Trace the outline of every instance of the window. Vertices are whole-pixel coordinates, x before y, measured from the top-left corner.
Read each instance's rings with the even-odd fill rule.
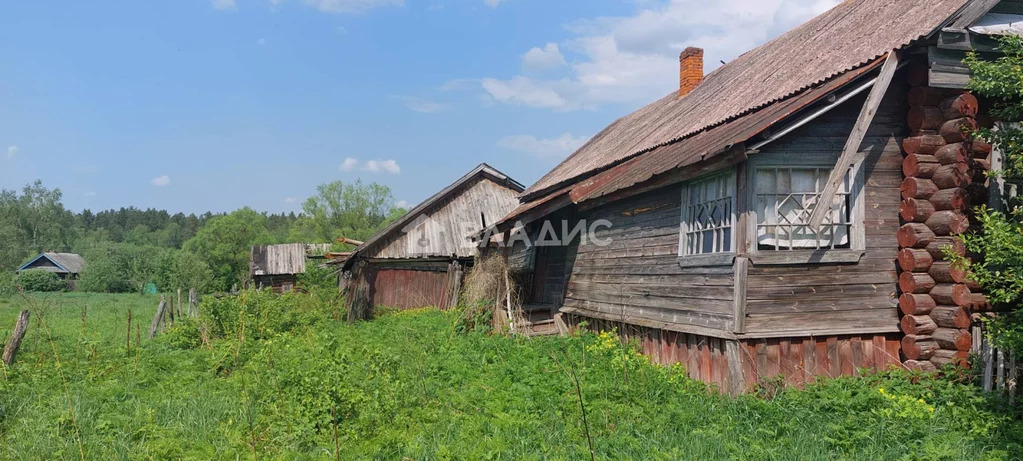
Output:
[[[733,224],[735,220],[734,206],[735,184],[735,175],[730,173],[718,175],[690,182],[683,187],[680,246],[680,256],[688,256],[734,252]]]
[[[755,194],[753,205],[756,216],[756,241],[758,250],[810,250],[850,248],[850,236],[852,232],[852,197],[849,186],[850,182],[848,174],[836,194],[819,230],[812,229],[808,224],[810,215],[818,204],[818,199],[824,188],[831,171],[830,167],[772,167],[755,167],[754,180]]]

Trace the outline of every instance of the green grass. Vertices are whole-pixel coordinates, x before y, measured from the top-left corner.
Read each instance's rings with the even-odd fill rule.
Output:
[[[722,397],[685,378],[681,370],[652,366],[632,351],[619,347],[613,335],[527,339],[456,332],[454,315],[433,311],[402,312],[353,326],[336,321],[309,297],[254,294],[204,305],[209,344],[202,346],[197,324],[189,321],[151,342],[144,337],[158,298],[133,295],[88,295],[73,293],[0,300],[0,336],[7,337],[20,308],[34,305],[33,321],[17,362],[0,377],[0,459],[80,459],[79,440],[86,459],[334,459],[336,452],[342,459],[588,459],[590,455],[571,373],[578,375],[596,459],[1011,459],[1023,453],[1023,425],[1012,411],[969,386],[897,373],[832,380],[803,391],[784,391],[773,397]],[[125,353],[127,310],[142,322],[143,347]]]

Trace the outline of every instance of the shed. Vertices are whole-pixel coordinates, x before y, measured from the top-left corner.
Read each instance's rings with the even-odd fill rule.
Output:
[[[330,244],[315,244],[293,243],[292,244],[258,245],[252,247],[250,257],[250,277],[257,288],[270,287],[276,292],[288,292],[293,290],[297,283],[297,276],[306,272],[307,260],[311,258],[321,258],[330,249]]]
[[[17,273],[28,270],[41,270],[55,273],[60,279],[70,281],[77,280],[85,264],[84,260],[79,254],[71,253],[44,252],[18,268]],[[68,289],[74,289],[73,282],[68,284]]]
[[[477,248],[471,237],[509,213],[518,204],[517,195],[524,190],[522,185],[487,164],[481,164],[416,206],[406,214],[358,246],[344,263],[348,301],[357,308],[351,311],[366,313],[366,309],[375,306],[385,306],[406,309],[424,307],[448,308],[457,302],[457,294],[464,268],[472,264]]]
[[[973,25],[988,12],[1022,13],[1023,2],[983,0],[849,0],[704,75],[701,50],[691,47],[680,54],[680,89],[612,123],[524,192],[517,209],[481,234],[500,233],[503,241],[537,247],[531,253],[531,280],[519,294],[524,309],[548,311],[570,326],[609,329],[641,342],[643,351],[661,363],[684,363],[690,375],[736,393],[776,375],[797,386],[819,377],[856,374],[863,368],[880,370],[893,365],[928,371],[948,362],[963,362],[971,347],[971,313],[989,308],[982,293],[944,260],[943,248],[958,250],[954,236],[969,229],[971,205],[984,202],[988,185],[983,174],[998,155],[988,144],[968,140],[963,131],[987,120],[976,98],[963,90],[969,73],[935,57],[963,53],[984,29]],[[547,227],[553,230],[557,246],[533,245]],[[581,237],[563,234],[580,223],[589,223]]]

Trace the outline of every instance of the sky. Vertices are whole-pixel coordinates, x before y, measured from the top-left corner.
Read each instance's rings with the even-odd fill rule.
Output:
[[[189,213],[230,211],[245,206],[268,212],[298,211],[317,185],[335,180],[373,182],[390,186],[399,205],[413,206],[484,161],[529,186],[607,124],[678,88],[678,53],[687,46],[704,47],[706,72],[832,7],[838,0],[191,0],[140,1],[132,0],[37,2],[0,0],[0,189],[18,189],[35,180],[62,190],[67,208],[97,210],[130,206]]]

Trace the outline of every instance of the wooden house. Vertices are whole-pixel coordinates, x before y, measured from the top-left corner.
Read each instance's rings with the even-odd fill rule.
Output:
[[[60,279],[68,281],[68,289],[73,291],[75,283],[85,265],[84,259],[79,254],[69,253],[44,252],[18,268],[17,273],[28,270],[41,270],[55,273]]]
[[[313,244],[294,243],[290,244],[264,245],[252,246],[250,256],[250,277],[254,286],[258,288],[271,287],[274,291],[279,293],[290,292],[296,288],[299,274],[305,273],[309,259],[322,259],[325,252],[329,251],[330,244]]]
[[[1014,1],[926,0],[850,0],[703,76],[702,50],[690,47],[680,55],[680,89],[614,122],[522,193],[519,207],[489,229],[515,245],[525,245],[545,232],[563,240],[562,245],[531,248],[530,274],[521,297],[526,311],[551,311],[570,326],[611,329],[641,342],[643,351],[661,363],[682,362],[691,376],[736,393],[779,375],[796,386],[818,377],[856,374],[858,369],[881,369],[896,365],[925,370],[963,360],[971,346],[971,316],[988,308],[979,288],[946,262],[943,250],[963,251],[954,236],[969,229],[969,207],[986,200],[984,172],[998,157],[986,143],[969,141],[963,130],[987,123],[981,103],[964,89],[969,74],[958,62],[971,44],[990,39],[978,23],[990,24],[1000,13],[1020,18],[1023,3]],[[591,232],[563,235],[581,222]]]
[[[518,205],[517,195],[523,191],[522,185],[487,164],[481,164],[456,181],[427,199],[356,248],[344,263],[346,289],[357,316],[364,316],[372,306],[395,307],[405,309],[423,307],[447,308],[456,303],[464,267],[471,265],[478,250],[471,237],[507,214]]]

